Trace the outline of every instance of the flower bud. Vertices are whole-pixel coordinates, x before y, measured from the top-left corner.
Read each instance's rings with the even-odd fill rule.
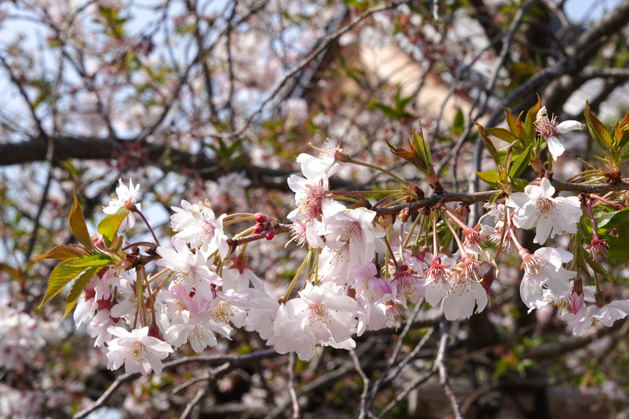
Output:
[[[271,241],[274,238],[275,234],[274,227],[270,225],[266,233],[265,237],[267,241]]]
[[[254,226],[253,231],[254,234],[259,234],[263,231],[263,227],[261,223],[260,225],[259,223]]]
[[[263,223],[267,221],[267,216],[264,214],[260,213],[256,213],[255,216],[255,221],[258,223]]]

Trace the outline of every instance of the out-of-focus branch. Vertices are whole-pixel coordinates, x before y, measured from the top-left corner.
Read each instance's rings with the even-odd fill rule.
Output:
[[[57,162],[67,159],[92,160],[110,160],[115,159],[123,155],[127,149],[135,144],[141,144],[138,158],[142,159],[167,171],[175,171],[181,173],[184,168],[198,172],[200,177],[206,180],[215,180],[224,175],[233,172],[245,172],[252,181],[255,186],[259,186],[287,191],[286,177],[293,172],[289,171],[241,164],[236,164],[225,167],[216,160],[203,155],[192,154],[165,146],[122,140],[111,141],[86,137],[73,137],[61,136],[53,138],[54,146],[53,162]],[[0,144],[0,166],[6,166],[46,160],[47,144],[34,140],[20,142]]]
[[[187,357],[164,363],[163,370],[170,370],[180,366],[190,364],[211,365],[224,363],[228,363],[233,367],[244,365],[268,358],[277,356],[281,356],[273,349],[250,353],[242,355],[218,355],[191,357]],[[79,412],[75,417],[77,419],[84,418],[90,413],[104,405],[121,385],[140,376],[140,373],[127,373],[118,376],[114,382],[103,394],[96,402]],[[221,370],[222,373],[227,370]]]
[[[605,336],[609,335],[622,328],[625,323],[629,321],[628,319],[623,322],[617,322],[613,327],[601,327],[589,329],[583,336],[573,337],[569,337],[562,341],[545,344],[530,350],[524,354],[524,358],[527,358],[537,360],[553,358],[582,348]]]
[[[441,322],[440,328],[441,330],[441,337],[437,356],[435,360],[435,367],[439,373],[440,383],[444,390],[450,401],[455,418],[459,419],[463,418],[458,401],[450,384],[449,375],[446,366],[446,355],[448,346],[449,334],[449,324],[444,316]]]
[[[397,0],[368,9],[354,18],[349,23],[323,39],[318,46],[313,50],[281,79],[271,93],[245,121],[243,125],[237,130],[229,134],[214,133],[213,136],[224,138],[235,138],[242,134],[259,114],[263,111],[267,104],[276,99],[278,95],[293,78],[310,63],[333,42],[341,36],[349,31],[364,19],[375,13],[395,8],[401,5],[409,2],[409,0]]]

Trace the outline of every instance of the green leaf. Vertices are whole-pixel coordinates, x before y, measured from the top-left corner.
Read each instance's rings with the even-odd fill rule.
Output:
[[[112,260],[109,256],[102,254],[96,254],[78,258],[69,259],[63,261],[57,265],[51,274],[48,283],[48,287],[40,307],[44,305],[51,299],[60,293],[63,288],[70,282],[88,272],[95,270],[97,271],[104,267],[112,264]]]
[[[597,218],[596,221],[597,227],[600,229],[604,229],[608,230],[626,222],[629,217],[629,208],[625,208],[615,212],[607,213]]]
[[[494,194],[490,197],[489,204],[494,204],[499,197],[500,199],[500,197],[502,193],[500,192],[498,192]]]
[[[413,127],[413,139],[412,146],[422,161],[427,167],[432,164],[432,158],[430,149],[430,145],[424,139],[423,130],[421,124],[419,127],[419,134]]]
[[[60,245],[53,248],[46,253],[41,255],[35,256],[36,259],[53,259],[64,260],[77,258],[82,257],[88,255],[82,247],[75,245]]]
[[[463,133],[464,129],[465,119],[462,111],[459,107],[455,115],[451,130],[453,134],[457,135],[461,135]]]
[[[499,187],[498,181],[499,179],[499,175],[497,171],[493,169],[485,172],[476,172],[476,173],[480,179],[494,187],[497,188]]]
[[[497,167],[501,166],[500,165],[500,158],[498,152],[493,144],[486,134],[483,127],[480,124],[476,123],[482,140],[485,146],[488,150],[494,161]]]
[[[51,274],[48,282],[48,286],[44,297],[39,307],[43,307],[47,302],[61,292],[62,289],[71,281],[81,274],[86,269],[84,267],[73,266],[69,264],[74,260],[70,259],[59,263],[54,269]]]
[[[67,261],[68,265],[75,267],[87,268],[92,267],[103,267],[112,264],[112,260],[110,256],[103,254],[96,254],[77,259],[72,259]]]
[[[115,214],[106,216],[98,225],[97,230],[103,237],[108,247],[113,241],[117,235],[118,230],[122,222],[122,221],[132,212],[122,206]]]
[[[70,212],[69,219],[69,223],[72,234],[76,238],[78,242],[82,244],[88,249],[96,249],[92,242],[88,231],[83,213],[79,205],[78,200],[74,191],[73,192],[73,205]]]
[[[514,160],[512,160],[512,164],[510,170],[510,175],[513,177],[518,177],[524,170],[527,166],[530,160],[530,150],[533,144],[530,144],[525,151],[516,156]]]
[[[609,259],[621,260],[625,260],[629,259],[629,241],[613,236],[609,235],[601,235],[601,237],[605,239],[609,245],[610,249],[608,256]]]
[[[508,130],[507,130],[503,128],[489,128],[485,130],[487,134],[490,135],[494,136],[506,142],[510,143],[510,144],[515,142],[518,141],[518,138]]]
[[[79,298],[81,294],[93,278],[102,268],[98,267],[93,267],[87,269],[80,274],[75,280],[72,285],[66,299],[67,303],[66,309],[64,314],[62,320],[66,317],[75,305]]]
[[[598,262],[593,259],[590,253],[584,250],[583,253],[586,262],[592,269],[594,271],[608,280],[618,285],[616,281],[602,265]]]

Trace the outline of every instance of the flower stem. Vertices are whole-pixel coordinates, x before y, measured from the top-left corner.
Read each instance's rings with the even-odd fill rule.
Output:
[[[160,243],[156,235],[147,220],[143,213],[142,213],[134,204],[132,213],[133,212],[137,213],[142,219],[148,228],[152,235],[154,239],[157,246],[160,246]]]
[[[312,254],[312,250],[310,250],[308,254],[302,263],[291,282],[286,292],[280,300],[280,302],[286,302],[288,299],[301,273],[310,260]]]
[[[353,159],[354,158],[349,158],[348,162],[366,167],[376,170],[380,171],[388,175],[399,182],[406,186],[410,185],[410,184],[399,177],[389,171],[385,169],[368,163]]]

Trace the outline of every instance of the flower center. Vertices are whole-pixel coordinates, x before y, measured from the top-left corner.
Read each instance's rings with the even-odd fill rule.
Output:
[[[542,259],[537,256],[533,254],[528,254],[524,259],[522,264],[526,273],[531,276],[534,275],[539,275],[542,270],[547,264]]]
[[[536,209],[538,217],[544,216],[554,212],[556,207],[554,200],[545,197],[537,200],[535,204]]]

